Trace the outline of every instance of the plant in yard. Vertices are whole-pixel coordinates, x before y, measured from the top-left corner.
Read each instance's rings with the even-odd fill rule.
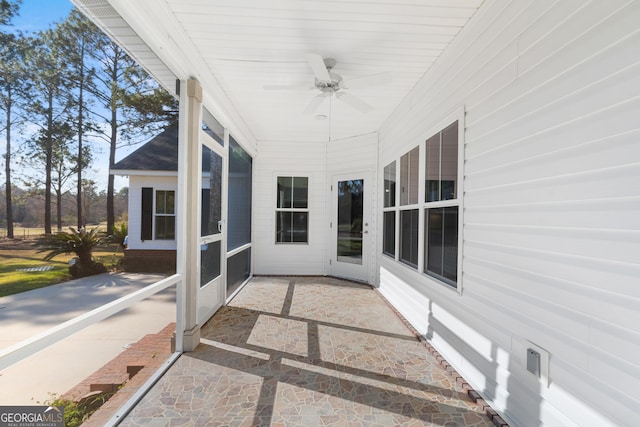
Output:
[[[115,394],[115,390],[111,392],[103,392],[95,394],[91,394],[83,398],[79,401],[75,401],[51,394],[51,399],[44,402],[45,405],[57,407],[64,406],[64,425],[67,427],[77,427],[83,424],[98,409]]]
[[[76,261],[68,268],[73,277],[83,277],[106,272],[106,267],[101,263],[93,261],[92,252],[95,247],[105,242],[106,236],[96,228],[88,229],[83,228],[77,229],[70,227],[70,232],[58,232],[54,234],[47,234],[37,240],[38,252],[48,252],[44,258],[45,260],[49,260],[58,255],[63,254],[74,253],[77,257]]]
[[[109,242],[118,244],[118,248],[125,248],[125,240],[128,234],[128,226],[126,222],[123,222],[118,225],[114,225],[112,229],[112,233],[109,238]]]

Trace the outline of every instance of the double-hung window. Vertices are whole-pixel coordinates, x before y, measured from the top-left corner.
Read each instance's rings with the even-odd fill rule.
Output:
[[[308,199],[308,177],[299,177],[287,176],[287,177],[277,177],[276,229],[276,243],[308,243],[308,233],[309,216]]]
[[[382,222],[383,230],[382,253],[408,266],[453,287],[458,288],[461,200],[461,140],[459,133],[459,122],[455,121],[427,138],[424,143],[416,147],[385,166],[383,170],[383,215]]]
[[[459,197],[458,164],[458,121],[454,123],[427,139],[425,154],[425,181],[424,272],[437,278],[453,286],[457,286],[458,259]]]
[[[399,255],[400,261],[415,268],[418,268],[418,245],[419,201],[419,147],[416,147],[400,158],[400,225],[399,238],[400,242]]]
[[[396,162],[394,161],[384,168],[384,192],[383,199],[384,203],[383,220],[383,253],[395,259],[396,221],[396,213],[395,209],[396,203]]]
[[[175,239],[175,191],[161,190],[156,190],[156,197],[155,222],[155,238],[158,240],[171,240]]]

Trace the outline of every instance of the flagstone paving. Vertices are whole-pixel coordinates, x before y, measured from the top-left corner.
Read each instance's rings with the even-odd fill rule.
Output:
[[[385,426],[493,426],[481,407],[472,402],[464,389],[438,362],[377,293],[367,286],[331,278],[261,278],[255,278],[226,306],[222,308],[202,329],[202,340],[196,351],[184,354],[123,421],[123,426]]]

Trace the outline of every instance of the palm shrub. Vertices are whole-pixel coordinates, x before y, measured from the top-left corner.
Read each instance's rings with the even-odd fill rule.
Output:
[[[124,248],[125,239],[128,234],[128,226],[126,222],[123,222],[118,225],[114,225],[112,229],[112,233],[109,237],[109,242],[118,244],[118,248]]]
[[[69,232],[62,231],[54,234],[48,234],[38,239],[37,244],[39,246],[37,253],[48,252],[43,259],[49,260],[58,255],[63,254],[74,253],[77,257],[76,262],[68,268],[73,277],[83,277],[106,272],[106,267],[102,264],[93,260],[92,256],[92,252],[95,247],[105,242],[105,237],[103,233],[94,228],[88,230],[84,228],[76,229],[71,226]]]

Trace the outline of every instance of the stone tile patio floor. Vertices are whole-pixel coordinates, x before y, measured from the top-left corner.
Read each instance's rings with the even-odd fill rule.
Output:
[[[445,370],[378,293],[366,286],[331,278],[260,278],[255,278],[226,306],[221,309],[202,329],[202,340],[196,351],[184,354],[122,422],[122,426],[402,426],[493,426],[492,421],[485,415],[483,406],[472,402],[467,392],[469,387],[460,384],[450,370]]]

